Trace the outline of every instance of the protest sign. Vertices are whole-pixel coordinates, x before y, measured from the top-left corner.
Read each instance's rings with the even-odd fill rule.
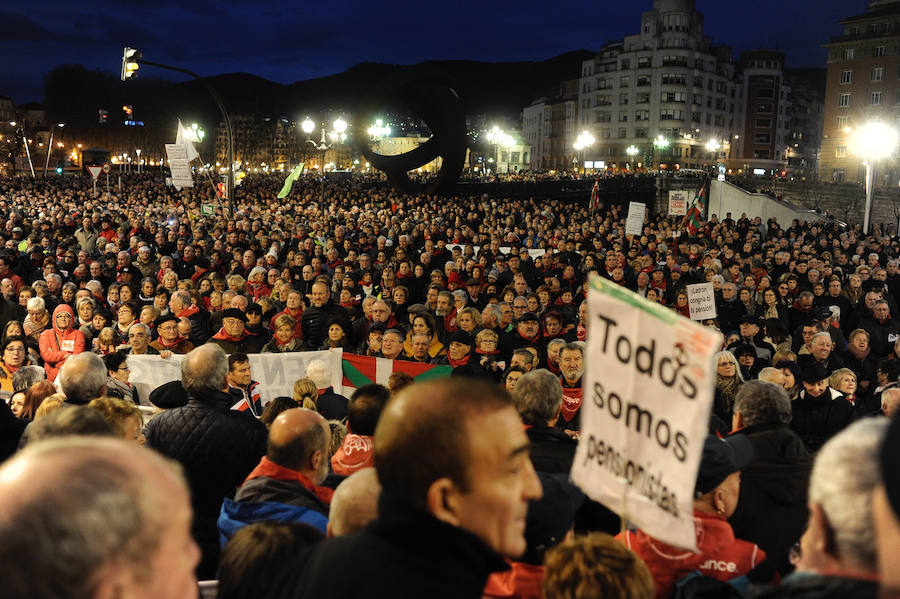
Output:
[[[720,333],[683,318],[670,309],[650,301],[622,287],[593,275],[589,282],[589,313],[584,400],[581,410],[581,435],[571,474],[573,479],[588,496],[608,507],[653,537],[677,547],[696,550],[693,514],[694,485],[708,427],[715,382],[715,367],[712,357],[723,341]]]
[[[193,187],[193,179],[190,164],[187,155],[187,151],[184,145],[175,143],[177,144],[165,144],[167,156],[171,173],[171,178],[174,186],[179,187]]]
[[[310,362],[316,359],[324,360],[330,366],[332,387],[339,393],[341,389],[342,375],[342,351],[338,349],[323,351],[255,354],[249,354],[252,379],[260,383],[258,388],[263,406],[277,396],[292,396],[293,385],[298,380],[306,376],[306,368]],[[181,379],[181,362],[184,355],[174,355],[167,359],[154,355],[128,355],[127,361],[130,373],[129,381],[136,386],[142,401],[149,406],[148,397],[153,390],[165,383]]]
[[[690,318],[693,320],[703,320],[716,318],[717,314],[715,300],[714,288],[712,283],[703,283],[699,284],[686,285],[686,289],[688,296]]]
[[[668,216],[682,216],[686,214],[687,210],[687,206],[690,199],[690,192],[683,190],[669,190],[669,201]]]
[[[629,208],[625,228],[626,235],[641,235],[643,230],[643,226],[645,211],[645,204],[638,202],[629,202]]]

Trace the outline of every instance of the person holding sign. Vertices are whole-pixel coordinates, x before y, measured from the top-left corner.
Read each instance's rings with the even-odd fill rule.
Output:
[[[39,346],[48,380],[54,381],[62,365],[70,355],[81,353],[85,347],[85,339],[80,330],[74,328],[74,313],[71,307],[65,304],[60,304],[54,311],[50,328],[43,331],[39,339]]]
[[[726,582],[745,575],[766,560],[765,552],[755,544],[735,538],[731,527],[727,520],[736,511],[740,489],[740,470],[753,460],[753,447],[745,437],[732,437],[722,440],[709,435],[705,441],[695,489],[694,520],[698,553],[682,550],[657,540],[639,530],[621,532],[616,538],[643,559],[653,577],[656,589],[655,599],[666,599],[675,596],[676,584],[696,570],[702,576]]]

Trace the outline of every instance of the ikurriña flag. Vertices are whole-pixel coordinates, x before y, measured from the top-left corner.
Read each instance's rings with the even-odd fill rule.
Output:
[[[691,236],[696,235],[701,225],[708,202],[709,186],[709,178],[707,177],[701,185],[696,194],[682,222],[682,229],[686,228]]]

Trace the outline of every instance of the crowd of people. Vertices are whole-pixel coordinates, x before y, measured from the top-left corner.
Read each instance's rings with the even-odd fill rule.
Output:
[[[896,423],[886,432],[900,401],[900,239],[824,223],[779,222],[712,214],[693,235],[666,214],[647,214],[641,235],[625,235],[623,204],[599,207],[541,198],[407,196],[372,175],[327,182],[324,198],[314,177],[298,179],[289,198],[277,201],[278,177],[246,177],[227,216],[204,214],[200,205],[215,201],[207,187],[175,190],[153,173],[125,177],[121,192],[95,200],[85,178],[0,179],[0,460],[0,496],[8,510],[0,518],[0,563],[30,562],[4,578],[12,597],[90,597],[131,592],[148,597],[194,597],[194,571],[220,597],[415,596],[464,597],[635,597],[714,596],[867,597],[899,588],[891,552],[900,537]],[[724,335],[716,361],[715,396],[693,504],[699,552],[684,552],[630,526],[580,492],[568,478],[579,436],[585,368],[603,369],[585,352],[588,332],[587,281],[594,273],[689,318],[687,284],[713,283],[717,317],[703,322]],[[327,350],[451,367],[452,376],[421,383],[395,372],[388,386],[363,385],[347,399],[330,387],[330,373],[315,361],[289,396],[262,403],[248,355]],[[129,379],[129,356],[150,354],[165,360],[181,353],[181,378],[143,397]]]

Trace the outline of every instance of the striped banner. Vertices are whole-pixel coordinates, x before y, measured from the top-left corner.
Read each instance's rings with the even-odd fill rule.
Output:
[[[403,372],[408,374],[418,381],[426,380],[431,378],[449,376],[453,367],[445,365],[439,366],[414,362],[349,354],[345,352],[342,357],[343,367],[343,395],[349,396],[358,388],[366,384],[375,383],[387,386],[389,376],[394,372]]]

